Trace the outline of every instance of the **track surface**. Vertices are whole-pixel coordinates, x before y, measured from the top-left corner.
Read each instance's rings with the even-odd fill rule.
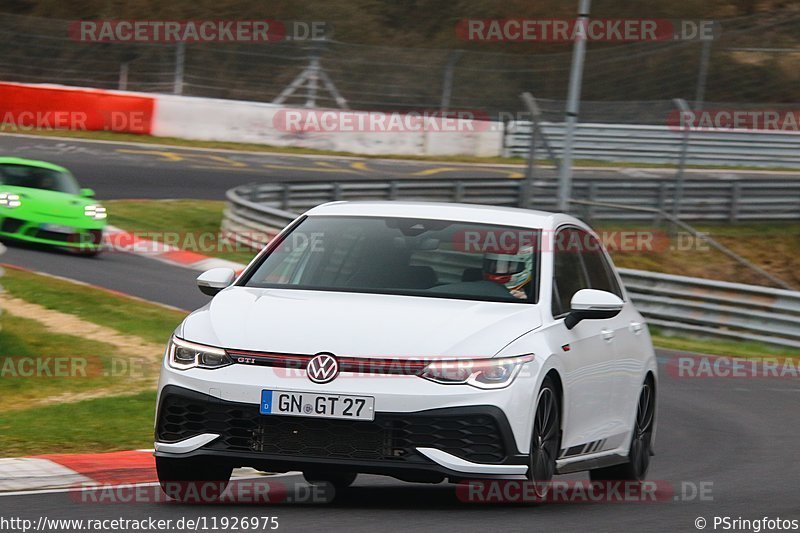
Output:
[[[246,183],[303,180],[360,180],[379,179],[480,177],[489,178],[522,178],[524,169],[514,166],[489,166],[409,161],[318,156],[299,156],[207,150],[195,150],[130,143],[118,143],[57,139],[35,136],[0,134],[0,155],[5,155],[47,160],[67,167],[76,175],[83,186],[94,188],[101,199],[137,198],[184,198],[223,199],[225,191],[234,186]],[[578,169],[574,175],[589,175],[604,179],[662,177],[668,179],[674,176],[674,171],[654,169]],[[788,178],[797,179],[798,174],[763,173],[742,171],[704,170],[687,172],[687,177],[724,178],[734,175],[743,178],[781,179]],[[554,169],[538,168],[537,177],[544,179],[556,177]]]
[[[46,494],[0,497],[0,513],[3,517],[48,518],[168,518],[278,515],[281,531],[490,531],[695,531],[694,519],[704,516],[711,531],[713,516],[800,519],[797,491],[800,486],[800,463],[796,460],[800,426],[794,419],[800,396],[797,380],[707,379],[678,379],[662,369],[660,386],[659,433],[650,478],[670,483],[679,494],[681,483],[712,482],[711,501],[679,501],[644,504],[556,504],[541,506],[473,505],[459,502],[450,485],[414,485],[375,476],[361,476],[352,490],[339,495],[333,503],[317,505],[234,506],[187,506],[169,503],[81,504],[75,494]],[[188,197],[220,199],[228,187],[250,181],[402,176],[428,171],[425,175],[508,176],[514,169],[462,167],[455,170],[435,171],[456,165],[331,158],[308,158],[267,155],[235,155],[172,149],[154,149],[139,145],[118,145],[1,135],[0,153],[51,160],[72,168],[84,185],[95,188],[100,198],[163,198]],[[74,278],[182,308],[194,309],[208,300],[194,288],[195,272],[127,254],[108,254],[97,261],[37,248],[11,246],[0,261]],[[296,476],[280,478],[285,484],[301,483]],[[663,362],[674,355],[661,353]]]
[[[792,418],[799,399],[797,381],[768,380],[678,379],[661,369],[659,431],[650,479],[666,481],[679,488],[682,482],[713,482],[712,501],[682,501],[647,503],[602,503],[531,505],[497,505],[460,503],[451,485],[416,485],[376,476],[360,476],[352,490],[338,495],[333,503],[312,505],[225,505],[203,506],[168,503],[109,504],[77,503],[81,496],[71,493],[0,497],[0,514],[7,516],[62,518],[171,518],[209,516],[278,516],[281,531],[696,531],[695,518],[707,518],[711,530],[714,515],[758,519],[762,517],[800,519],[797,494],[800,466],[796,458],[800,427]],[[297,476],[279,478],[283,484],[302,483]]]

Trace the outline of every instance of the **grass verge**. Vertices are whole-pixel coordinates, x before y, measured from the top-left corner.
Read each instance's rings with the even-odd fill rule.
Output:
[[[14,296],[30,302],[34,302],[47,308],[74,315],[84,320],[108,327],[123,333],[136,336],[153,343],[164,344],[173,330],[187,314],[182,311],[173,310],[88,286],[37,274],[8,268],[0,281],[7,292]]]
[[[8,413],[0,412],[0,457],[25,456],[44,453],[63,453],[96,452],[148,448],[152,447],[154,413],[155,409],[155,390],[134,395],[109,397],[64,404],[56,404]]]
[[[256,252],[236,243],[220,241],[220,228],[225,202],[201,200],[111,200],[103,202],[109,213],[109,223],[130,232],[135,232],[143,238],[170,244],[179,248],[246,264],[253,258]]]
[[[77,336],[49,332],[44,326],[33,320],[17,317],[6,313],[2,320],[3,326],[0,337],[0,412],[22,408],[34,401],[49,397],[71,393],[80,393],[120,383],[126,377],[113,375],[122,365],[116,362],[114,348],[106,343]]]

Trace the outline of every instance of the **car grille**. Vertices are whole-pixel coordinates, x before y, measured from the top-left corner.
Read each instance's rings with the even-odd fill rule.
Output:
[[[500,463],[506,458],[506,448],[497,422],[493,416],[486,414],[467,414],[441,415],[420,413],[402,414],[377,414],[373,422],[260,415],[258,406],[217,400],[201,395],[197,398],[174,394],[166,394],[162,401],[156,435],[160,442],[175,442],[203,433],[218,433],[221,437],[205,447],[209,449],[260,453],[296,457],[402,461],[425,461],[413,450],[417,447],[431,447],[453,454],[469,461],[483,463]]]
[[[14,233],[18,231],[22,225],[23,225],[24,221],[19,219],[8,217],[3,220],[2,225],[0,225],[0,231],[7,233]]]

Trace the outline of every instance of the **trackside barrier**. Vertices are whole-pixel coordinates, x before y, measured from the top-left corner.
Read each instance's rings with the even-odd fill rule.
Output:
[[[665,331],[709,337],[756,341],[785,347],[800,348],[800,292],[780,289],[626,269],[619,269],[629,296],[651,325]],[[317,184],[313,187],[307,184],[299,190],[291,190],[287,184],[241,186],[227,191],[228,205],[223,218],[222,229],[234,239],[258,249],[296,217],[296,212],[277,208],[271,204],[290,205],[300,211],[333,199],[328,197],[320,202],[319,195],[330,195],[333,184]],[[370,181],[372,195],[365,195],[373,199],[396,199],[386,197],[392,190]],[[416,193],[436,191],[443,201],[450,201],[446,196],[453,193],[440,185],[438,189],[434,184],[430,188],[414,189]],[[346,199],[354,191],[339,184],[337,199]],[[300,194],[292,202],[275,194]],[[262,204],[264,198],[271,199]],[[427,196],[421,199],[433,199]]]
[[[691,131],[687,163],[694,165],[800,168],[800,133],[795,131],[737,130]],[[577,126],[573,154],[576,159],[657,164],[677,164],[680,156],[683,134],[679,128],[661,125],[649,125],[582,123]],[[519,121],[510,124],[505,132],[503,156],[508,156],[528,157],[532,127],[530,122]],[[541,128],[557,155],[562,153],[566,128],[563,123],[543,122]]]
[[[557,210],[557,181],[553,179],[539,179],[528,185],[524,179],[463,179],[453,180],[409,179],[389,181],[378,180],[360,181],[270,183],[237,187],[231,190],[237,196],[259,205],[292,212],[301,212],[325,202],[343,200],[407,200],[457,202],[519,207],[549,211]],[[734,222],[752,220],[800,220],[800,179],[716,179],[686,179],[677,217],[690,222],[700,220]],[[674,184],[661,178],[632,178],[599,180],[576,176],[573,181],[573,199],[612,204],[616,206],[585,206],[580,214],[587,220],[658,220],[659,214],[643,211],[620,211],[619,205],[673,212]]]

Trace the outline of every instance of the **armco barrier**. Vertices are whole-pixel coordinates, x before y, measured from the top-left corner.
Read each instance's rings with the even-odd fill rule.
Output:
[[[756,341],[794,348],[800,347],[800,292],[620,268],[621,276],[631,299],[650,324],[666,331],[710,337]],[[271,206],[277,202],[272,185],[268,192],[263,189],[268,186],[242,186],[227,191],[228,204],[223,219],[222,230],[236,240],[258,249],[295,218],[297,213]],[[303,210],[321,202],[315,199],[321,192],[328,193],[327,184],[318,184],[314,189],[307,184],[301,189]],[[372,189],[361,190],[365,194],[359,199],[386,199],[387,191],[381,184],[372,184]],[[451,191],[439,188],[434,185],[430,188],[415,189],[417,195],[421,190],[447,196]],[[263,192],[273,202],[262,203],[260,196]],[[285,193],[289,189],[279,187],[277,191]]]
[[[557,183],[555,179],[534,181],[529,191],[524,180],[504,179],[463,179],[455,180],[411,179],[390,181],[381,180],[322,182],[295,182],[246,185],[232,189],[232,194],[257,204],[291,212],[300,212],[325,202],[341,200],[411,200],[457,202],[520,207],[551,211],[557,209]],[[800,220],[800,180],[788,179],[761,180],[757,179],[704,179],[686,179],[678,217],[686,221],[713,220],[732,222],[747,220]],[[573,195],[575,199],[651,208],[671,213],[675,184],[656,178],[598,180],[576,176],[573,182]],[[585,206],[580,213],[586,220],[653,220],[654,214],[642,212],[623,212],[615,208]]]
[[[580,123],[576,129],[573,153],[574,159],[676,165],[679,161],[684,134],[678,129],[662,125],[643,125]],[[722,131],[699,131],[690,133],[686,162],[691,165],[776,167],[789,168],[800,168],[800,131],[773,131],[726,130]],[[527,157],[530,143],[531,127],[530,122],[517,122],[511,124],[506,132],[503,155]],[[563,150],[565,127],[563,123],[544,122],[540,126],[556,155],[560,156]],[[547,155],[542,150],[539,157]]]
[[[92,89],[75,88],[52,85],[33,85],[10,83],[0,83],[0,131],[10,132],[37,129],[63,129],[97,131],[109,131],[142,134],[150,134],[152,129],[156,97],[149,95]]]

